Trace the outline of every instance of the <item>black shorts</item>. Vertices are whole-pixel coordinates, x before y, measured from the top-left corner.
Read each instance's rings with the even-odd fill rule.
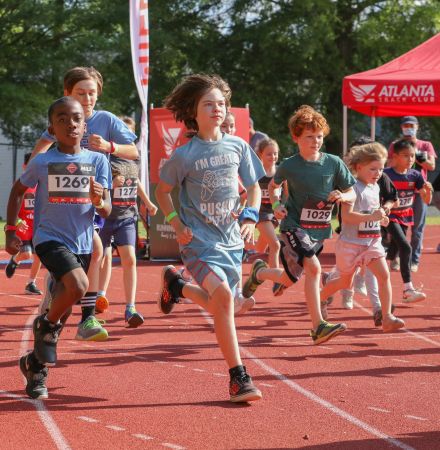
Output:
[[[41,262],[54,277],[58,281],[66,274],[77,268],[82,268],[86,274],[89,268],[91,258],[91,254],[81,254],[79,255],[75,254],[63,244],[56,241],[48,241],[37,245],[35,248],[35,253],[40,257]]]

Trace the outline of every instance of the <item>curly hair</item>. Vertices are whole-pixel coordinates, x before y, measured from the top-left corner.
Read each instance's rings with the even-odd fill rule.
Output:
[[[388,156],[388,152],[384,146],[378,142],[372,142],[370,143],[351,147],[349,152],[344,159],[346,163],[353,173],[357,164],[367,164],[374,161],[386,161]]]
[[[325,137],[330,133],[330,128],[324,116],[308,105],[301,105],[298,109],[289,120],[288,125],[291,135],[298,137],[303,133],[304,129],[311,129],[314,131],[318,130],[322,130]]]
[[[211,90],[217,88],[224,95],[226,107],[230,108],[231,90],[228,84],[219,75],[197,74],[193,74],[184,78],[173,90],[166,98],[164,102],[164,106],[173,113],[174,118],[179,122],[183,122],[188,130],[198,131],[198,125],[196,119],[197,107],[201,97]]]

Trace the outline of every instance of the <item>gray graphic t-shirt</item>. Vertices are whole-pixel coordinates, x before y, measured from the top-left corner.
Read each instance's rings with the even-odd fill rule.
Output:
[[[243,241],[240,235],[238,221],[230,214],[237,210],[239,205],[238,182],[239,175],[245,187],[255,184],[265,173],[261,162],[246,142],[239,137],[223,134],[222,140],[211,142],[202,140],[196,136],[183,146],[178,148],[164,165],[161,170],[160,177],[165,183],[180,186],[180,219],[193,231],[193,238],[189,246],[193,248],[205,248],[209,247],[227,250],[242,249]]]

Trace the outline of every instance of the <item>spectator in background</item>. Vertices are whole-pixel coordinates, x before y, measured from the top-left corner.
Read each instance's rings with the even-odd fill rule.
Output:
[[[427,172],[435,170],[435,163],[436,153],[431,142],[418,139],[417,134],[419,127],[419,123],[417,118],[413,116],[406,116],[401,119],[401,127],[403,138],[413,143],[416,148],[416,160],[413,168],[420,171],[425,181],[427,180]],[[413,204],[414,218],[414,224],[412,227],[411,242],[410,242],[412,250],[411,269],[412,272],[417,272],[420,260],[427,209],[428,204],[424,203],[419,193],[416,193]],[[392,142],[389,148],[389,159],[390,161],[394,152],[394,142]],[[392,269],[398,270],[398,262],[394,260]]]
[[[268,135],[262,132],[254,130],[254,122],[252,118],[249,118],[249,144],[254,151],[259,141],[265,138],[268,139],[269,137]]]

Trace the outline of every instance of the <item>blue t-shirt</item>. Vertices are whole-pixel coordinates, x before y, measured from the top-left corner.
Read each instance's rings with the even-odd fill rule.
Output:
[[[56,241],[62,243],[75,254],[88,254],[92,252],[93,225],[93,218],[95,211],[89,196],[89,181],[91,176],[105,188],[111,189],[111,173],[110,164],[103,154],[83,149],[80,153],[71,155],[60,152],[56,147],[43,154],[39,154],[29,162],[25,171],[20,178],[20,182],[24,185],[30,187],[37,185],[34,214],[34,229],[33,242],[34,246],[49,241]]]
[[[107,111],[93,111],[92,115],[85,120],[87,127],[81,142],[81,147],[93,151],[97,151],[89,148],[89,136],[95,134],[100,136],[107,141],[112,141],[118,144],[131,144],[136,140],[136,136],[126,125],[123,121],[113,114]],[[40,137],[50,142],[56,142],[56,137],[52,135],[46,130]],[[109,158],[110,153],[103,153]]]
[[[259,159],[247,143],[239,137],[224,134],[219,141],[205,141],[195,136],[187,144],[177,149],[161,169],[160,179],[172,186],[178,185],[180,189],[180,217],[183,223],[193,231],[193,238],[188,246],[194,248],[207,248],[227,250],[235,250],[243,248],[243,242],[237,220],[232,217],[231,212],[237,211],[239,206],[238,177],[240,176],[244,186],[248,187],[254,184],[266,174]]]

